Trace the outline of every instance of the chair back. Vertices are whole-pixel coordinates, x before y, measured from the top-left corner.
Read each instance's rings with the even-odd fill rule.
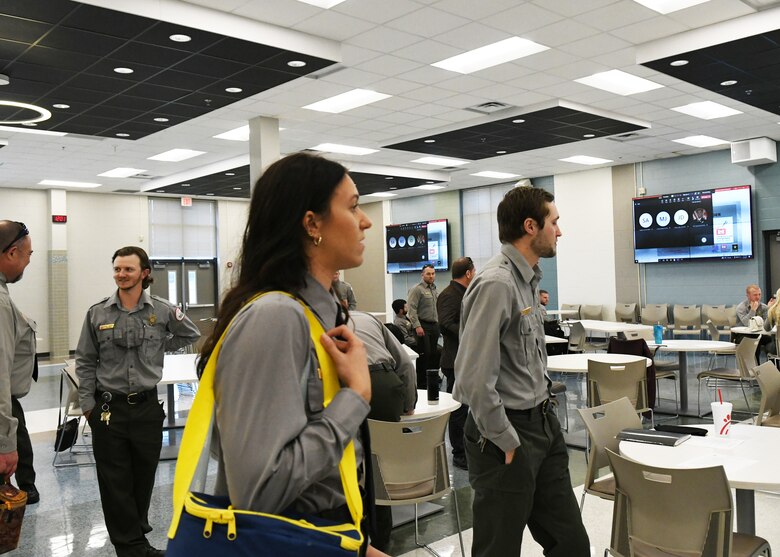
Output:
[[[580,319],[598,320],[602,320],[602,305],[582,305],[580,308]]]
[[[83,413],[80,407],[78,388],[79,386],[79,380],[75,370],[75,365],[67,364],[62,368],[63,380],[67,390],[67,394],[63,395],[63,399],[59,402],[64,408],[64,414],[67,416],[81,416]]]
[[[646,360],[642,358],[635,361],[628,362],[624,364],[614,364],[588,360],[588,407],[593,407],[627,397],[634,406],[636,412],[650,410],[647,389],[647,371]]]
[[[675,304],[673,307],[674,329],[685,329],[700,330],[702,322],[701,312],[699,306],[693,305],[681,305]]]
[[[726,322],[726,326],[730,327],[735,326],[737,323],[736,306],[728,306],[725,310]],[[715,323],[718,324],[718,322],[714,320]]]
[[[711,340],[715,341],[719,341],[721,337],[721,332],[716,326],[712,319],[706,320],[707,329],[711,338]]]
[[[589,408],[578,408],[579,412],[590,437],[590,447],[587,470],[584,485],[586,491],[596,481],[599,470],[609,465],[606,449],[618,451],[619,441],[616,436],[622,430],[628,428],[642,428],[641,420],[628,398],[624,397],[617,400],[601,405]]]
[[[659,323],[663,325],[668,325],[668,304],[647,304],[641,311],[641,322],[644,324],[653,325]]]
[[[629,340],[642,339],[646,341],[654,341],[654,334],[652,329],[642,329],[644,330],[630,331],[626,331],[622,333],[625,339]]]
[[[755,376],[754,369],[759,366],[756,357],[756,352],[760,339],[760,334],[757,338],[743,337],[736,349],[736,359],[741,378],[745,380],[754,380]]]
[[[701,308],[701,314],[702,322],[705,323],[709,320],[712,320],[716,327],[726,327],[728,324],[728,319],[725,312],[726,306],[724,305],[712,305],[704,304]]]
[[[757,422],[757,425],[762,425],[774,416],[780,415],[780,369],[779,371],[773,362],[766,362],[755,368],[755,374],[762,393]],[[772,422],[778,421],[776,417]],[[766,412],[767,414],[766,418],[763,417]]]
[[[376,504],[389,505],[418,503],[441,497],[451,490],[444,436],[449,417],[449,413],[417,421],[387,422],[368,419],[371,440]]]
[[[583,325],[579,322],[573,322],[570,326],[568,341],[568,349],[570,353],[580,353],[584,351],[586,340],[586,332]]]
[[[563,318],[580,319],[580,310],[581,306],[578,304],[567,304],[563,303],[565,304],[561,304],[560,309],[565,310],[576,310],[577,314],[565,315],[560,316]]]
[[[608,455],[616,482],[610,549],[614,555],[624,556],[657,555],[689,555],[713,557],[725,557],[731,554],[732,538],[732,498],[723,466],[693,469],[668,469],[646,465],[632,461],[609,450]]]
[[[618,303],[615,307],[616,320],[620,322],[635,323],[637,322],[637,318],[636,311],[637,303]]]

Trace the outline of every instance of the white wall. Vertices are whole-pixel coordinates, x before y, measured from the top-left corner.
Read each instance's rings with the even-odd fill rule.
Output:
[[[0,189],[0,219],[24,222],[29,229],[32,243],[33,254],[23,277],[19,282],[9,285],[10,296],[19,309],[37,322],[39,343],[37,348],[40,353],[49,351],[48,302],[48,256],[51,219],[48,213],[48,192],[44,190]]]
[[[610,168],[604,168],[555,176],[555,190],[556,204],[560,214],[560,224],[563,234],[558,243],[558,295],[560,303],[581,304],[600,304],[614,308],[616,300],[614,227],[613,218],[612,172]]]
[[[242,241],[249,209],[249,200],[219,200],[217,209],[218,259],[220,294],[220,299],[231,285],[234,273],[237,271]]]

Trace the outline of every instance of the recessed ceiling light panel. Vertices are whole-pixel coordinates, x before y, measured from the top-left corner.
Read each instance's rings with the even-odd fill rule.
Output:
[[[387,198],[396,196],[398,195],[394,193],[384,192],[378,192],[374,193],[368,194],[362,197],[372,197]]]
[[[520,175],[508,173],[493,171],[482,171],[472,174],[472,176],[488,178],[495,179],[509,179],[514,178]]]
[[[345,1],[346,0],[297,0],[300,2],[304,3],[325,9],[329,9]]]
[[[613,162],[612,160],[588,156],[580,155],[578,156],[574,156],[562,159],[558,159],[563,162],[568,162],[576,164],[587,165],[595,165],[609,163]]]
[[[707,2],[708,0],[633,0],[636,2],[646,7],[662,14],[666,14],[681,10],[686,8]]]
[[[178,149],[173,149],[148,158],[148,160],[153,160],[169,162],[178,162],[199,156],[206,153],[201,151],[180,148]]]
[[[311,148],[314,150],[325,152],[362,156],[378,152],[378,149],[373,149],[353,146],[329,143],[323,143]]]
[[[103,177],[124,178],[128,177],[133,176],[140,173],[146,172],[146,169],[141,169],[125,167],[119,167],[100,174],[97,176]]]
[[[664,87],[655,82],[618,70],[609,70],[611,71],[602,72],[581,78],[575,80],[576,82],[620,95],[625,96],[644,92]]]
[[[51,112],[43,107],[31,104],[6,100],[0,100],[0,106],[9,106],[33,111],[39,113],[38,117],[13,121],[0,121],[0,125],[11,124],[20,124],[24,125],[31,124],[47,120],[51,118]]]
[[[362,89],[355,89],[339,95],[338,95],[304,106],[305,109],[331,113],[340,113],[346,111],[379,101],[391,97],[389,95],[370,90]]]
[[[242,88],[236,87],[229,87],[225,89],[226,92],[231,93],[240,93],[244,90]]]
[[[411,162],[436,166],[458,166],[467,164],[471,161],[449,158],[441,157],[427,156],[429,157],[422,157],[411,161]]]
[[[697,135],[695,136],[690,136],[683,138],[672,140],[672,141],[690,146],[702,148],[727,144],[730,142],[710,136],[702,135]]]
[[[169,36],[169,39],[174,42],[177,42],[182,43],[191,41],[191,37],[189,35],[183,34],[174,34]]]
[[[445,189],[445,186],[437,185],[425,184],[423,185],[415,186],[415,189],[426,190],[432,191],[435,190]]]
[[[117,67],[112,70],[115,72],[121,74],[130,74],[134,73],[134,70],[130,68],[124,67]]]
[[[710,101],[703,101],[673,108],[672,110],[705,120],[716,119],[741,114],[741,111]]]
[[[297,60],[292,60],[286,63],[289,67],[298,68],[304,67],[306,66],[306,62],[305,61]]]
[[[470,73],[532,55],[549,49],[549,47],[518,37],[512,37],[431,64],[439,68],[464,74]]]
[[[38,182],[39,185],[59,187],[93,188],[99,187],[103,184],[85,182],[69,181],[61,180],[45,179]]]
[[[234,141],[249,141],[250,132],[248,124],[214,136],[212,137],[219,139]]]
[[[24,128],[20,128],[0,125],[0,131],[9,132],[23,133],[45,135],[55,136],[62,137],[68,134],[65,132],[61,132],[44,130],[40,130]]]

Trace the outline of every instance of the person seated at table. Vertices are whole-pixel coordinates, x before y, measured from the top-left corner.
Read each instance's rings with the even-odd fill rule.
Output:
[[[767,317],[764,321],[764,328],[766,331],[770,331],[780,323],[780,306],[777,302],[780,297],[780,289],[778,289],[774,296],[769,300],[768,304]],[[777,341],[768,343],[766,349],[768,354],[778,355],[779,351],[777,349]]]
[[[407,315],[408,311],[406,300],[402,299],[397,299],[392,302],[392,308],[395,314],[393,324],[400,328],[404,336],[404,344],[405,344],[416,350],[417,346],[417,338],[413,327],[410,320]]]
[[[761,302],[761,290],[759,286],[755,284],[751,284],[746,287],[746,299],[736,306],[736,311],[737,321],[742,326],[749,327],[751,318],[754,317],[761,317],[766,324],[768,305]],[[757,359],[762,349],[768,354],[772,353],[772,338],[767,335],[761,335],[759,345],[756,351]],[[734,338],[737,343],[740,338]]]
[[[358,311],[351,311],[348,326],[352,327],[356,336],[363,341],[366,350],[372,389],[371,408],[367,418],[384,421],[399,422],[401,415],[413,415],[417,396],[415,366],[401,344],[385,326],[371,314]],[[375,510],[376,528],[371,540],[373,546],[383,552],[389,543],[392,526],[391,506],[377,506]]]
[[[560,325],[559,320],[552,316],[548,316],[546,308],[549,302],[549,292],[540,288],[539,295],[539,302],[538,306],[539,312],[543,319],[545,335],[561,338],[567,338],[564,332]],[[568,349],[566,343],[550,343],[546,345],[546,350],[548,355],[554,355],[565,354]]]

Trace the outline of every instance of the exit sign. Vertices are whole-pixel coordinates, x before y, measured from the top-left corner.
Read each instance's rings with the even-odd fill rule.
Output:
[[[182,197],[181,200],[181,206],[184,207],[191,207],[192,205],[192,198],[190,197]]]
[[[67,215],[52,215],[52,222],[55,223],[67,223]]]

